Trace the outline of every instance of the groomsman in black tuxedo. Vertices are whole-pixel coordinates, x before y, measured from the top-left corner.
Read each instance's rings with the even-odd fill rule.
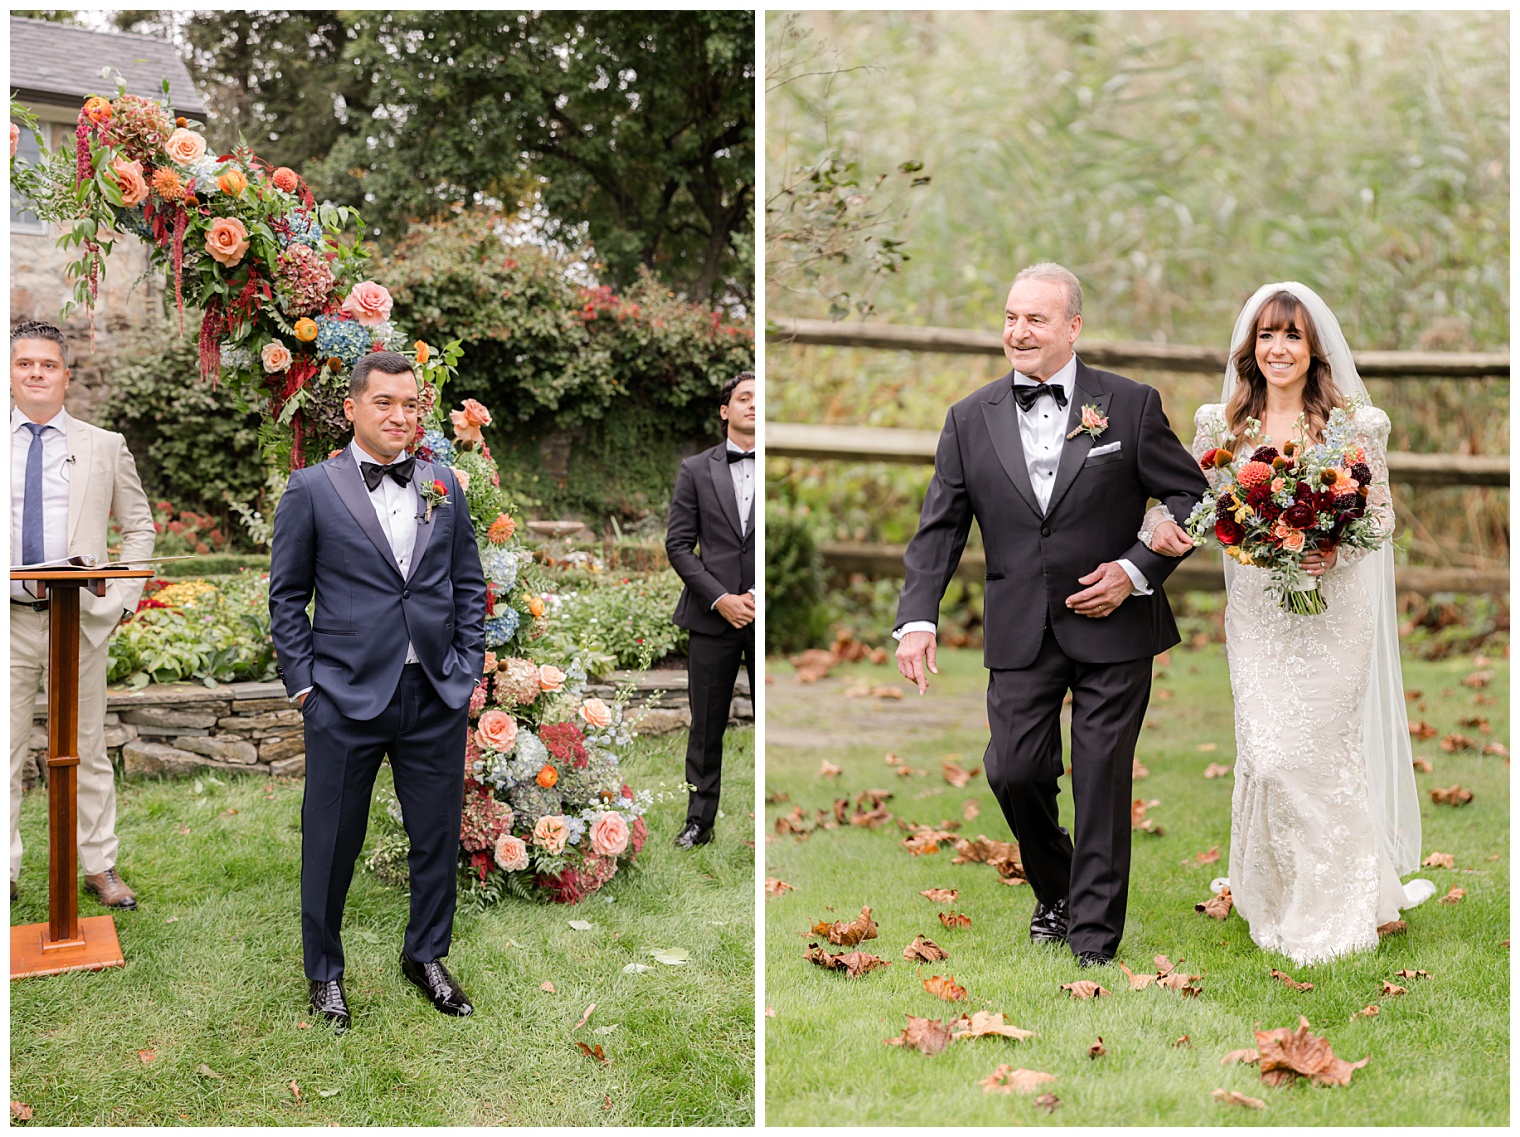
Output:
[[[723,740],[739,666],[743,662],[754,697],[755,624],[756,381],[753,372],[743,372],[727,383],[720,394],[719,414],[726,428],[725,441],[682,462],[674,491],[666,543],[668,558],[685,585],[672,618],[690,633],[688,687],[692,718],[686,760],[686,781],[692,785],[686,822],[674,844],[686,849],[711,841],[719,803]]]
[[[403,455],[418,429],[418,387],[408,358],[393,352],[374,352],[355,364],[344,409],[354,428],[354,441],[334,458],[294,472],[276,510],[271,546],[270,593],[271,630],[288,694],[304,715],[307,769],[302,812],[301,914],[304,961],[313,1013],[331,1020],[340,1033],[350,1025],[340,933],[346,895],[365,835],[373,786],[382,757],[389,757],[409,843],[410,915],[401,956],[401,973],[447,1015],[470,1015],[472,1003],[441,962],[449,951],[455,903],[469,700],[483,667],[486,587],[465,498],[452,471]]]
[[[1082,292],[1075,275],[1047,262],[1020,271],[1007,298],[1002,344],[1013,370],[955,404],[947,414],[917,532],[908,547],[896,626],[899,670],[923,691],[934,668],[938,605],[960,559],[973,518],[979,525],[986,553],[984,664],[989,669],[987,779],[1016,838],[1036,903],[1029,936],[1036,943],[1066,943],[1083,967],[1110,963],[1122,936],[1127,904],[1133,754],[1149,696],[1153,656],[1180,641],[1162,584],[1181,559],[1155,552],[1138,535],[1149,497],[1165,503],[1176,523],[1186,518],[1208,486],[1198,466],[1170,429],[1156,389],[1088,366],[1073,351],[1081,326]],[[1071,754],[1074,831],[1070,836],[1058,821],[1058,779],[1063,772],[1060,716],[1065,693],[1072,694]]]

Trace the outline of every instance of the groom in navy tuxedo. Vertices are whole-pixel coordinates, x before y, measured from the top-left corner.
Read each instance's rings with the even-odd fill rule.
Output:
[[[441,962],[449,950],[454,912],[469,700],[483,666],[486,586],[464,494],[450,469],[402,456],[418,425],[418,386],[406,356],[375,351],[354,366],[344,410],[354,429],[353,444],[326,462],[293,472],[276,513],[271,545],[270,594],[271,630],[287,692],[305,717],[306,785],[303,803],[301,896],[303,952],[313,1012],[332,1021],[340,1034],[350,1025],[340,931],[346,896],[367,827],[372,789],[382,757],[389,757],[409,842],[410,915],[401,956],[401,973],[424,992],[442,1014],[470,1015],[472,1004]],[[446,496],[429,507],[422,491],[438,484]]]

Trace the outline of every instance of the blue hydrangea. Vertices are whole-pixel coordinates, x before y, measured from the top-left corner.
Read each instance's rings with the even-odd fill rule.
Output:
[[[289,235],[278,234],[282,248],[292,244],[303,244],[315,250],[321,250],[325,241],[325,234],[319,223],[303,211],[297,210],[286,216],[285,220],[289,226]]]
[[[498,609],[498,613],[485,621],[485,641],[488,648],[498,647],[508,643],[516,632],[519,621],[519,616],[516,610],[509,607]]]
[[[588,830],[587,823],[579,818],[569,815],[563,815],[567,834],[567,845],[578,845]]]
[[[444,465],[452,466],[455,458],[454,448],[452,442],[441,430],[433,429],[424,430],[420,443],[420,447],[427,450],[432,456],[432,461]]]
[[[518,561],[515,554],[502,547],[488,547],[482,554],[482,565],[486,578],[499,586],[500,590],[511,589],[516,582],[518,570]]]
[[[524,727],[519,729],[515,744],[510,754],[498,754],[493,752],[482,762],[476,764],[481,767],[477,772],[482,780],[502,791],[509,790],[518,783],[535,779],[544,764],[550,760],[549,752],[540,739],[531,731]]]
[[[350,367],[369,351],[372,343],[372,335],[369,329],[355,321],[322,315],[316,317],[318,333],[315,343],[315,350],[319,360],[335,356]]]

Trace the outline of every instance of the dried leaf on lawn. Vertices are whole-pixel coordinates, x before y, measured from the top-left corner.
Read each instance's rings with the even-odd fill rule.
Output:
[[[605,1056],[602,1046],[598,1044],[594,1046],[589,1046],[584,1042],[580,1041],[576,1041],[575,1046],[586,1056],[593,1059],[602,1064],[609,1064],[609,1060]]]
[[[789,815],[778,817],[775,821],[775,830],[778,835],[793,834],[804,836],[808,835],[816,826],[816,822],[810,821],[804,814],[801,806],[794,806],[793,810]]]
[[[587,1022],[592,1012],[594,1011],[596,1004],[592,1002],[587,1008],[577,1023],[572,1027],[572,1031],[577,1030]]]
[[[296,1080],[292,1079],[288,1084],[288,1088],[292,1094],[297,1105],[301,1104],[302,1096],[302,1092]]]
[[[554,985],[551,981],[545,981],[540,985],[540,989],[549,993],[556,993],[556,989]]]
[[[1506,747],[1502,744],[1497,742],[1484,745],[1482,752],[1485,755],[1490,755],[1504,757],[1508,757],[1508,752]]]
[[[1037,1096],[1034,1100],[1034,1104],[1043,1109],[1048,1113],[1051,1113],[1062,1104],[1060,1099],[1055,1095],[1051,1093],[1047,1093]]]
[[[932,976],[928,979],[922,980],[922,984],[925,990],[939,998],[946,1001],[963,1001],[967,999],[967,991],[965,987],[957,985],[953,975],[943,976]]]
[[[1221,891],[1209,900],[1195,905],[1195,911],[1205,914],[1215,919],[1222,920],[1226,919],[1233,907],[1233,900],[1229,887],[1226,885],[1221,887]]]
[[[1074,999],[1083,1000],[1110,995],[1109,991],[1090,980],[1080,980],[1075,982],[1061,985],[1061,989],[1069,992]]]
[[[1442,740],[1439,747],[1444,751],[1450,753],[1477,749],[1479,744],[1473,738],[1458,732],[1450,732]]]
[[[195,1073],[203,1077],[220,1080],[226,1076],[215,1071],[207,1063],[201,1063],[195,1068]]]
[[[885,1039],[884,1044],[911,1047],[927,1055],[939,1054],[946,1049],[952,1039],[950,1024],[940,1021],[905,1014],[907,1025],[900,1036]]]
[[[817,934],[826,935],[830,943],[842,946],[853,946],[867,939],[878,938],[878,926],[870,917],[871,908],[863,906],[860,916],[851,922],[835,921],[825,929],[816,924],[813,931]]]
[[[1438,787],[1431,790],[1431,799],[1434,804],[1449,804],[1453,806],[1461,806],[1473,801],[1473,794],[1456,783],[1449,787],[1443,788]]]
[[[790,801],[789,793],[779,792],[773,792],[765,795],[765,804],[778,804]]]
[[[847,977],[857,977],[877,968],[889,966],[891,962],[858,951],[830,954],[814,942],[805,949],[805,959],[827,969],[844,971]]]
[[[1198,990],[1189,986],[1194,981],[1202,978],[1198,975],[1191,975],[1179,972],[1158,976],[1157,985],[1168,989],[1182,992],[1186,998],[1196,996]]]
[[[1235,1050],[1227,1053],[1221,1060],[1220,1065],[1232,1065],[1237,1063],[1254,1064],[1258,1062],[1260,1056],[1259,1051],[1254,1048]]]
[[[889,752],[885,756],[884,760],[887,765],[892,766],[903,766],[904,760],[899,757],[894,753]]]
[[[1493,677],[1493,672],[1489,670],[1480,670],[1469,674],[1461,680],[1462,685],[1472,688],[1481,688],[1486,687]]]
[[[879,806],[868,811],[857,807],[856,812],[849,817],[849,823],[854,826],[865,828],[874,828],[879,825],[892,820],[894,815]]]
[[[959,889],[930,888],[919,893],[937,904],[948,904],[953,905],[959,894]]]
[[[969,928],[972,922],[970,917],[962,913],[948,913],[940,912],[937,917],[946,928],[955,929],[962,929]]]
[[[1412,766],[1415,771],[1426,773],[1433,773],[1434,766],[1427,760],[1416,756],[1412,761]]]
[[[821,761],[818,773],[822,777],[839,777],[842,772],[842,768],[825,759]]]
[[[1006,1022],[1003,1012],[991,1013],[977,1010],[968,1018],[963,1016],[951,1024],[955,1029],[954,1038],[961,1039],[996,1036],[1012,1038],[1021,1041],[1035,1036],[1035,1032],[1021,1029]]]
[[[963,803],[963,819],[967,821],[975,820],[979,816],[980,810],[978,803],[973,800],[968,800]]]
[[[903,957],[910,961],[935,962],[949,958],[948,954],[933,941],[920,934],[903,950]]]
[[[1492,733],[1492,727],[1487,717],[1474,714],[1459,719],[1457,725],[1478,730],[1484,734]]]
[[[19,1121],[28,1121],[32,1119],[34,1111],[31,1105],[13,1099],[10,1104],[10,1111],[12,1116]]]
[[[1368,1005],[1351,1017],[1354,1019],[1356,1017],[1376,1017],[1379,1013],[1379,1007],[1376,1005]]]
[[[926,826],[912,826],[909,837],[903,839],[899,843],[915,856],[927,855],[937,853],[941,843],[947,844],[955,840],[955,835],[948,831]]]
[[[1213,1092],[1213,1098],[1216,1102],[1241,1106],[1254,1109],[1264,1109],[1266,1104],[1263,1100],[1248,1096],[1235,1091],[1216,1088]]]
[[[1268,1031],[1256,1030],[1254,1034],[1260,1053],[1262,1080],[1273,1085],[1288,1084],[1300,1075],[1326,1085],[1348,1085],[1355,1070],[1367,1065],[1368,1058],[1352,1063],[1335,1056],[1326,1038],[1310,1034],[1308,1020],[1301,1015],[1298,1029],[1282,1028]]]
[[[849,802],[847,798],[840,798],[834,800],[832,804],[832,812],[836,824],[843,824],[848,821],[849,813]]]
[[[1390,981],[1384,980],[1381,985],[1381,994],[1385,997],[1393,997],[1400,996],[1406,993],[1408,988],[1391,983]]]
[[[1196,854],[1195,860],[1198,865],[1216,863],[1220,858],[1221,854],[1218,846],[1214,846],[1207,851]]]
[[[1177,1048],[1190,1047],[1191,1043],[1190,1036],[1182,1035],[1172,1043],[1173,1048]]]
[[[1423,970],[1403,969],[1395,972],[1395,976],[1411,980],[1429,978],[1429,973]]]
[[[796,681],[800,683],[811,684],[827,676],[836,661],[832,653],[819,649],[811,649],[789,658],[796,671]]]
[[[1465,896],[1465,889],[1453,886],[1446,895],[1440,898],[1440,903],[1451,904],[1455,904],[1461,901]]]
[[[784,892],[796,890],[794,886],[777,878],[766,877],[764,887],[767,896],[773,898],[781,896]]]
[[[1018,1093],[1031,1094],[1044,1084],[1057,1080],[1054,1076],[1047,1073],[1026,1069],[1014,1069],[1006,1064],[1000,1064],[993,1073],[978,1081],[986,1092]]]
[[[1411,737],[1422,740],[1436,737],[1439,733],[1438,729],[1422,719],[1415,721],[1410,721],[1408,726]]]
[[[1454,854],[1438,852],[1433,852],[1420,863],[1426,867],[1439,867],[1449,869],[1455,869]]]
[[[1270,972],[1271,977],[1277,979],[1290,989],[1297,991],[1313,990],[1313,983],[1300,982],[1284,972],[1274,968]]]
[[[1376,930],[1379,937],[1381,938],[1385,936],[1405,933],[1408,927],[1407,922],[1402,920],[1394,920],[1379,926]]]
[[[156,1060],[156,1054],[154,1050],[150,1049],[139,1049],[138,1054],[141,1062],[145,1063],[150,1063]]]
[[[1137,798],[1132,802],[1131,811],[1131,830],[1141,830],[1158,836],[1163,834],[1163,830],[1152,820],[1146,817],[1147,810],[1160,804],[1159,800],[1153,799],[1148,801]]]
[[[1127,978],[1131,989],[1136,990],[1144,989],[1154,983],[1157,977],[1153,974],[1137,974],[1130,970],[1121,960],[1118,965]]]
[[[1186,960],[1179,960],[1177,964],[1173,964],[1166,955],[1158,955],[1153,958],[1153,962],[1157,968],[1158,976],[1164,976],[1174,971],[1177,966]]]
[[[868,694],[879,699],[887,699],[900,700],[904,698],[904,693],[901,687],[885,685],[878,685],[871,688]]]
[[[941,764],[941,771],[945,781],[955,788],[962,788],[974,777],[981,773],[980,768],[965,769],[956,762],[949,758],[943,758]]]
[[[955,839],[956,856],[952,860],[951,864],[974,863],[985,863],[993,867],[1000,877],[1006,880],[1017,879],[1022,880],[1025,875],[1020,856],[1019,848],[1016,843],[993,840],[979,834],[974,842],[961,838]]]
[[[875,809],[880,807],[894,796],[893,792],[885,789],[869,788],[858,793],[854,800],[858,807]]]
[[[1215,763],[1211,763],[1205,768],[1203,776],[1207,779],[1213,779],[1223,777],[1229,775],[1232,770],[1232,765],[1223,765]]]
[[[1097,1036],[1097,1041],[1088,1048],[1088,1055],[1091,1060],[1106,1055],[1107,1051],[1103,1044],[1101,1036]]]

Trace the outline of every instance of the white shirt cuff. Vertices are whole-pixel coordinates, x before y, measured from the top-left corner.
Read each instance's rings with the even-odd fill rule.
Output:
[[[300,702],[302,696],[307,694],[314,689],[314,685],[303,689],[288,698],[290,702],[299,706]]]
[[[1124,570],[1131,580],[1134,590],[1134,594],[1144,596],[1153,594],[1147,579],[1135,565],[1127,559],[1121,558],[1116,563]]]
[[[937,635],[937,628],[935,623],[927,621],[910,621],[892,632],[893,639],[899,641],[909,632],[927,632],[932,635]]]

